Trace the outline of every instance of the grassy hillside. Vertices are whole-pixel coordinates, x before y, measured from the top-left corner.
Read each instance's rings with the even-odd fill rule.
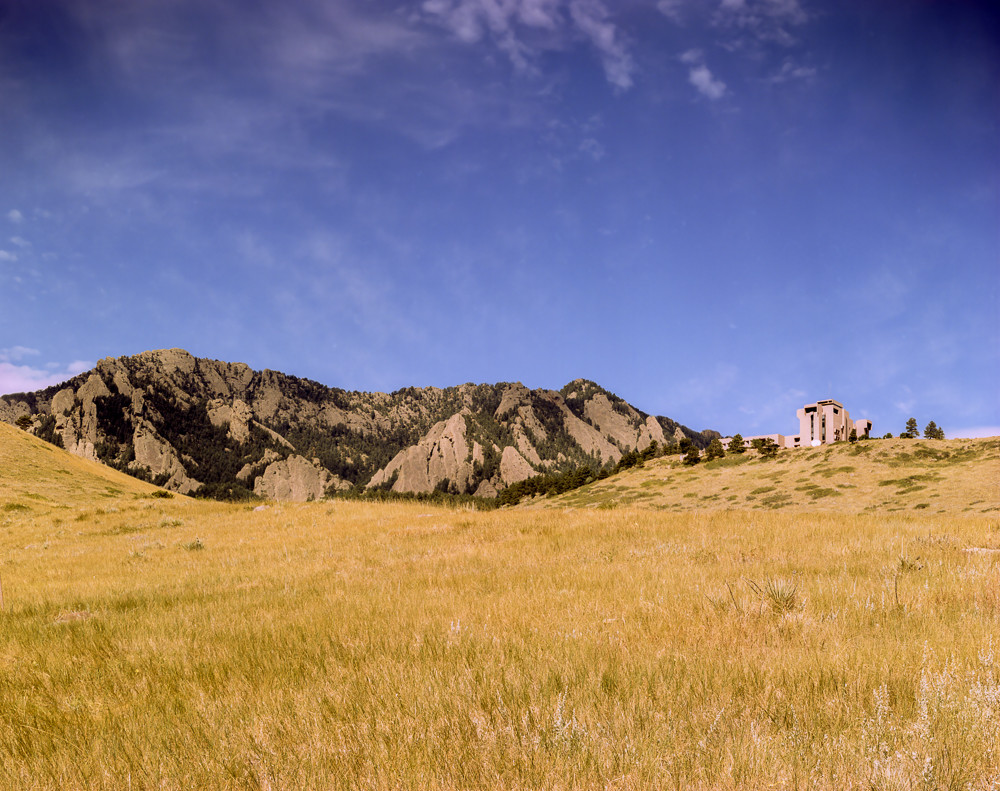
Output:
[[[977,440],[879,440],[781,451],[774,460],[762,460],[754,451],[688,467],[677,457],[654,460],[641,467],[589,485],[540,504],[579,507],[614,507],[631,504],[668,511],[715,509],[860,512],[987,513],[1000,510],[1000,437]]]
[[[22,508],[47,512],[55,509],[76,508],[123,496],[148,495],[159,490],[150,485],[98,463],[79,458],[10,425],[0,422],[0,512],[8,512]]]
[[[674,514],[639,508],[464,511],[409,504],[332,503],[272,504],[266,508],[148,496],[142,485],[63,456],[7,431],[0,434],[2,480],[0,520],[0,572],[5,600],[0,628],[0,789],[519,789],[996,788],[1000,781],[1000,643],[1000,519],[994,514],[928,509],[870,513],[719,511]]]

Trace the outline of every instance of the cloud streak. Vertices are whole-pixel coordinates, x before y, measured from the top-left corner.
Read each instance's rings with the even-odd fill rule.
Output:
[[[89,361],[74,361],[66,365],[51,363],[44,367],[31,366],[23,363],[24,358],[38,356],[39,351],[22,345],[9,348],[0,349],[0,394],[6,394],[22,392],[31,392],[63,382],[93,367],[93,363]]]
[[[757,44],[776,44],[789,47],[799,43],[793,29],[804,24],[809,20],[809,16],[801,6],[798,0],[722,0],[715,16],[716,26],[733,31],[736,35],[730,46],[736,48],[748,48]]]
[[[621,91],[633,87],[636,67],[620,29],[615,25],[607,8],[601,0],[425,0],[421,7],[426,19],[444,26],[461,42],[470,45],[489,40],[506,55],[515,69],[523,73],[537,73],[536,61],[544,52],[567,49],[577,39],[581,38],[589,43],[596,51],[602,63],[607,81]]]

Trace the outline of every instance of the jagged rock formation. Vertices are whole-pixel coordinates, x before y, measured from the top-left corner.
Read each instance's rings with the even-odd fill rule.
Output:
[[[320,499],[332,488],[341,490],[350,486],[331,474],[320,466],[317,459],[311,462],[301,456],[293,455],[285,459],[274,461],[268,465],[254,483],[254,493],[265,498],[278,500],[305,501]]]
[[[492,497],[509,485],[535,475],[585,464],[595,467],[618,461],[624,452],[686,438],[703,448],[717,432],[695,432],[668,418],[648,416],[589,380],[574,380],[560,391],[530,390],[519,383],[400,390],[390,394],[349,392],[268,370],[256,372],[244,364],[200,359],[173,348],[101,360],[93,370],[44,391],[0,397],[0,420],[12,423],[27,415],[32,432],[80,456],[97,460],[176,491],[221,496],[259,495],[279,499],[306,500],[351,487],[379,488],[399,492],[446,491]]]

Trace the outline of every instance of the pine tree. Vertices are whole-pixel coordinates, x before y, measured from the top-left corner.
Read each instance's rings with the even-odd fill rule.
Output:
[[[932,420],[927,425],[924,430],[924,437],[928,439],[945,439],[944,431],[936,425],[936,423]]]
[[[683,459],[684,464],[689,465],[694,465],[700,463],[700,456],[698,448],[694,445],[692,443]]]
[[[743,454],[746,450],[743,437],[737,433],[731,439],[727,449],[729,453]]]
[[[906,438],[912,439],[919,436],[919,430],[917,422],[915,418],[911,417],[906,422],[905,430]]]
[[[713,438],[706,449],[705,460],[708,461],[718,458],[722,458],[726,455],[721,440],[718,438]]]
[[[760,455],[762,459],[768,459],[776,457],[779,447],[775,441],[768,437],[763,437],[752,440],[752,446]]]

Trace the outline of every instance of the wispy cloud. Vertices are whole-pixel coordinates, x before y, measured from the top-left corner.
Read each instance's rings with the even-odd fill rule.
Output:
[[[706,65],[699,65],[691,69],[689,73],[689,81],[698,91],[711,100],[717,100],[724,96],[726,89],[726,85],[722,81],[715,78]]]
[[[36,391],[67,380],[93,367],[93,363],[88,361],[74,361],[66,365],[53,363],[40,367],[23,364],[25,357],[37,357],[41,352],[29,347],[15,346],[8,348],[0,349],[0,394]]]
[[[421,7],[426,18],[443,25],[461,42],[472,45],[487,39],[506,55],[514,67],[521,72],[533,73],[537,71],[536,61],[543,52],[569,48],[574,38],[582,37],[593,46],[601,60],[607,81],[622,91],[632,87],[635,65],[621,31],[611,19],[610,13],[602,0],[510,0],[504,3],[493,0],[425,0]]]
[[[586,138],[580,144],[579,149],[582,153],[586,154],[597,163],[605,157],[605,148],[600,142],[593,138]]]
[[[816,68],[797,65],[790,60],[786,60],[778,71],[770,79],[771,83],[778,84],[798,80],[807,80],[816,76],[817,72]]]
[[[619,89],[626,90],[633,85],[632,73],[635,67],[632,59],[615,25],[609,21],[609,15],[603,4],[598,0],[574,0],[570,2],[570,15],[579,29],[588,36],[592,44],[599,51],[608,81]]]
[[[16,246],[20,248],[28,248],[32,246],[30,242],[18,236],[10,237],[10,242]]]
[[[730,48],[744,48],[763,43],[778,44],[784,46],[793,46],[799,41],[792,31],[809,20],[809,16],[797,0],[722,0],[715,15],[715,22],[719,27],[730,30],[735,34],[729,43]]]
[[[684,0],[658,0],[657,5],[657,9],[663,14],[675,22],[680,22],[682,19],[682,8],[684,4]]]
[[[0,349],[0,362],[11,362],[18,361],[28,356],[38,355],[40,352],[36,349],[30,347],[20,346]]]
[[[16,224],[20,224],[24,221],[24,217],[22,213],[17,209],[12,209],[7,213],[7,217],[9,221]]]
[[[680,56],[680,60],[689,66],[689,82],[703,95],[712,100],[721,99],[725,94],[727,89],[725,83],[715,77],[704,62],[704,53],[698,49],[693,49],[687,51]]]
[[[308,90],[321,90],[325,84],[358,74],[375,59],[385,57],[406,58],[417,54],[430,44],[426,36],[411,24],[409,19],[399,14],[365,14],[356,4],[306,2],[280,6],[281,12],[256,18],[252,35],[258,40],[270,68],[285,76],[294,75]]]
[[[0,262],[17,262],[17,255],[5,250],[0,249]]]

